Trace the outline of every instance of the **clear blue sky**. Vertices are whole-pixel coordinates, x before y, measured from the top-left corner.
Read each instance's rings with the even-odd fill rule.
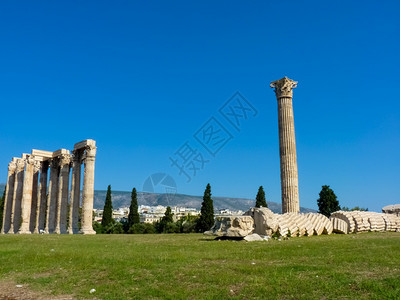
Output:
[[[201,195],[207,183],[211,183],[213,195],[254,198],[259,185],[265,186],[267,200],[280,202],[279,148],[276,98],[268,83],[286,76],[300,82],[294,92],[294,108],[301,206],[315,208],[321,185],[330,185],[337,195],[341,205],[352,207],[356,205],[378,211],[383,206],[400,202],[400,98],[399,94],[400,76],[400,1],[382,1],[151,1],[2,1],[0,5],[1,46],[0,51],[0,182],[6,182],[7,165],[11,158],[32,149],[55,150],[61,148],[71,149],[75,142],[92,137],[98,144],[95,189],[104,189],[111,183],[113,190],[131,190],[134,186],[141,190],[146,177],[157,172],[166,172],[175,179],[179,193]],[[213,158],[193,136],[213,116],[233,136]],[[173,166],[170,160],[186,141],[209,161],[190,181]],[[239,132],[217,111],[238,90],[258,112],[241,123]]]

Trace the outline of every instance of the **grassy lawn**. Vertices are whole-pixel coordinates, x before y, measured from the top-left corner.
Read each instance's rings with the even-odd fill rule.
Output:
[[[199,234],[157,235],[98,235],[94,236],[70,235],[0,235],[0,281],[28,285],[31,290],[50,295],[71,295],[78,298],[118,299],[328,299],[400,299],[400,233],[366,233],[355,235],[339,235],[292,238],[288,240],[250,243],[231,241],[217,241]],[[88,292],[93,288],[97,290],[93,295]]]

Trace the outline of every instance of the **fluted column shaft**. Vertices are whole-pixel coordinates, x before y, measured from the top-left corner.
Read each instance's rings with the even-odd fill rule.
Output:
[[[47,204],[47,188],[48,166],[48,162],[44,160],[41,165],[40,175],[40,179],[38,191],[38,201],[35,226],[34,233],[39,233],[40,231],[45,229],[45,219]]]
[[[57,216],[56,220],[57,220],[56,226],[55,233],[62,234],[66,233],[67,213],[68,197],[69,183],[70,161],[70,155],[63,155],[60,160],[60,171],[58,188],[57,207]]]
[[[75,150],[73,153],[73,168],[71,182],[70,205],[69,217],[68,232],[71,234],[75,234],[79,232],[78,221],[79,223],[79,205],[80,199],[81,165],[81,151]]]
[[[297,86],[297,82],[296,82],[286,77],[271,83],[271,87],[274,87],[277,99],[278,105],[279,140],[280,150],[281,189],[282,201],[282,213],[291,212],[299,212],[300,210],[299,202],[298,179],[297,159],[295,137],[294,120],[292,100],[293,93],[292,89]]]
[[[11,222],[12,207],[13,199],[14,188],[15,178],[16,164],[13,160],[9,163],[8,170],[8,174],[7,178],[6,191],[4,201],[3,222],[3,227],[2,225],[1,233],[6,233],[10,230]]]
[[[21,206],[23,187],[24,175],[25,159],[18,159],[16,163],[16,172],[14,185],[13,198],[12,207],[11,220],[11,224],[10,228],[9,233],[14,233],[18,232],[20,226],[21,218]]]
[[[295,138],[294,123],[292,102],[292,98],[287,97],[278,98],[278,111],[280,154],[281,182],[282,204],[282,209],[283,213],[288,212],[299,212],[299,203],[298,180],[297,160]]]
[[[31,233],[29,229],[30,225],[30,219],[32,200],[33,172],[34,174],[34,160],[32,156],[28,156],[26,162],[26,168],[24,176],[23,188],[22,201],[21,210],[22,208],[22,221],[21,226],[18,232],[22,234],[27,234]]]
[[[47,200],[46,224],[45,231],[48,233],[53,233],[55,229],[56,208],[57,204],[58,184],[58,177],[59,173],[58,160],[54,158],[51,162],[50,173],[49,188]]]
[[[82,220],[81,232],[84,234],[95,234],[92,223],[93,213],[94,182],[95,161],[96,147],[94,146],[87,146],[85,155],[84,164],[83,194],[82,201],[82,215],[81,222]]]

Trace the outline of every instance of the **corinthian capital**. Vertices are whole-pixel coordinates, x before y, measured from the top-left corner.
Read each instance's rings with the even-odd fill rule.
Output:
[[[23,171],[25,167],[25,160],[23,159],[18,159],[16,164],[17,170],[18,171]]]
[[[66,165],[69,165],[71,160],[71,156],[68,154],[62,154],[59,161],[60,167],[62,167]]]
[[[275,88],[275,93],[277,98],[286,97],[293,97],[293,88],[296,88],[298,82],[290,79],[286,77],[276,81],[271,82],[270,86],[271,88]]]
[[[39,161],[35,161],[34,164],[34,171],[35,173],[40,171],[42,163]]]
[[[28,155],[26,159],[26,163],[30,165],[33,165],[35,162],[34,156],[32,155]]]
[[[15,172],[15,171],[17,167],[16,163],[13,161],[11,161],[8,166],[8,171],[11,173]]]
[[[94,158],[96,155],[96,153],[97,147],[93,145],[88,145],[85,147],[86,153],[86,157],[90,157]]]

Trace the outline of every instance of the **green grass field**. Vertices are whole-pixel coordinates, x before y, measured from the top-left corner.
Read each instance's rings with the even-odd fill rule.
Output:
[[[77,298],[118,299],[400,299],[400,233],[366,233],[355,235],[339,235],[292,238],[288,240],[249,243],[242,241],[217,241],[199,234],[157,235],[98,235],[94,236],[70,235],[0,235],[0,281],[22,284],[43,295],[70,295]],[[91,288],[97,289],[95,293],[89,294]]]

